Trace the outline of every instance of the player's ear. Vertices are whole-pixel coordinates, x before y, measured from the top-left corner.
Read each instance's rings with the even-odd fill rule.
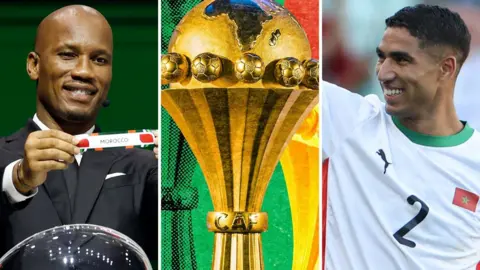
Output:
[[[458,65],[456,57],[452,56],[449,56],[442,60],[441,64],[440,62],[440,66],[441,78],[443,79],[448,79],[453,78],[456,76]]]
[[[27,67],[26,65],[27,72],[31,80],[38,80],[39,74],[39,63],[40,59],[38,54],[35,52],[31,52],[28,54],[27,61]]]

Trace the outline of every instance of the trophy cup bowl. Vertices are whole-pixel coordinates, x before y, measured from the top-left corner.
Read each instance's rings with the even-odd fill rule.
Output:
[[[161,65],[162,83],[170,83],[170,88],[161,92],[161,103],[178,126],[191,148],[205,177],[215,210],[207,214],[207,229],[215,233],[212,269],[263,269],[261,233],[267,230],[268,224],[267,213],[261,212],[264,195],[273,172],[285,148],[295,132],[318,102],[318,75],[312,74],[318,71],[318,63],[311,60],[310,46],[305,33],[293,16],[281,6],[269,0],[252,0],[232,1],[210,0],[201,3],[191,10],[181,21],[174,32],[170,41],[168,54],[162,56]]]

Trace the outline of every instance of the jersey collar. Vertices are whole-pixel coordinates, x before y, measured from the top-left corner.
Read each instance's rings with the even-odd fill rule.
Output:
[[[419,133],[409,129],[402,124],[397,117],[392,116],[392,120],[399,130],[409,139],[413,142],[420,145],[434,147],[451,147],[460,145],[467,141],[474,133],[474,129],[469,126],[467,122],[462,121],[464,127],[459,133],[449,136],[436,136]]]

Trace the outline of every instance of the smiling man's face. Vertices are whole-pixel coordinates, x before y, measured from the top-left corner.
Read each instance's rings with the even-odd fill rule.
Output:
[[[438,61],[429,50],[433,50],[435,48],[421,48],[419,40],[411,35],[406,28],[396,27],[387,28],[381,41],[377,49],[378,61],[376,67],[377,76],[382,88],[386,102],[386,109],[389,114],[401,117],[409,117],[415,115],[426,106],[432,103],[437,93],[441,73],[441,69]]]
[[[111,28],[103,17],[81,10],[68,10],[49,18],[40,26],[36,44],[37,57],[29,57],[29,62],[36,61],[32,66],[36,66],[35,72],[29,71],[30,77],[37,81],[37,92],[38,100],[53,118],[68,122],[86,122],[96,118],[99,109],[106,98],[109,90],[112,77],[112,57],[113,45]]]

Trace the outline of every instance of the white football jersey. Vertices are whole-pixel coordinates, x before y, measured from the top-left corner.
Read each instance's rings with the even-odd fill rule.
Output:
[[[322,153],[326,163],[324,167],[324,185],[327,189],[327,196],[323,198],[326,227],[324,233],[326,244],[324,257],[325,270],[414,270],[418,269],[433,270],[475,270],[480,259],[480,208],[478,204],[480,192],[480,134],[467,125],[459,134],[445,137],[425,135],[409,130],[385,112],[385,105],[374,95],[363,97],[324,81],[321,86],[322,96]]]

